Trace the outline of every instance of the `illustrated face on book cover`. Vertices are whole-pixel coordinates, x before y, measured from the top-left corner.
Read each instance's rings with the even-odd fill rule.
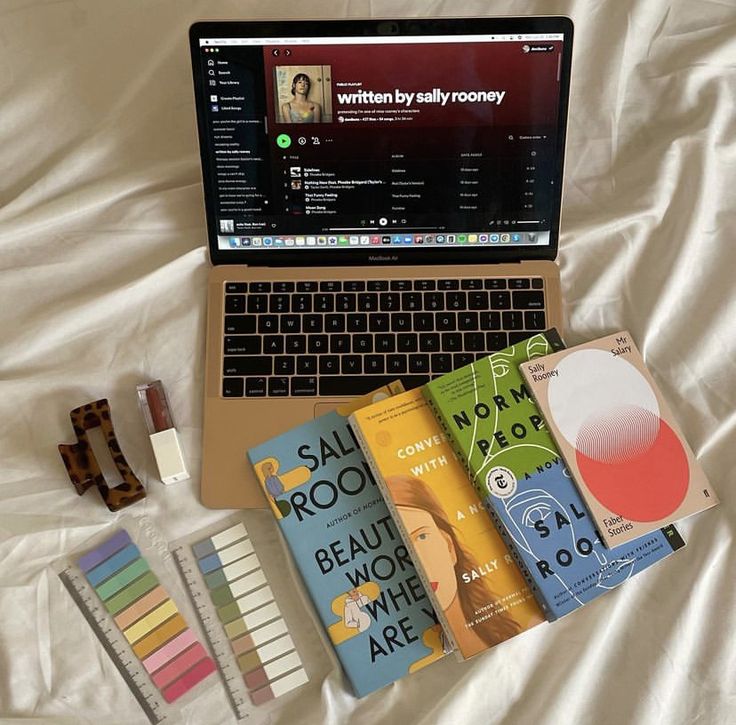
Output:
[[[458,532],[451,524],[448,514],[431,489],[419,478],[406,475],[386,477],[386,483],[419,557],[424,564],[427,577],[441,607],[450,621],[473,621],[481,607],[499,599],[490,589],[483,577],[466,581],[463,575],[479,568],[479,564],[464,545]],[[472,628],[452,627],[459,646],[470,647],[474,644],[487,646],[496,644],[520,632],[522,626],[507,612],[502,612]]]

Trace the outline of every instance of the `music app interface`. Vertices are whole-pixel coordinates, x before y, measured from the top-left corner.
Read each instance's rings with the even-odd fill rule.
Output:
[[[374,244],[430,247],[451,244],[548,244],[558,184],[557,149],[562,36],[555,34],[493,36],[329,39],[202,39],[200,45],[206,97],[207,156],[220,248],[357,247]]]

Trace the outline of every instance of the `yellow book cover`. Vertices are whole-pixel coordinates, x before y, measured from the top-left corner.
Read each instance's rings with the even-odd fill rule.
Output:
[[[446,632],[464,660],[545,621],[545,617],[490,518],[419,388],[359,409],[350,418],[350,423],[374,474]]]

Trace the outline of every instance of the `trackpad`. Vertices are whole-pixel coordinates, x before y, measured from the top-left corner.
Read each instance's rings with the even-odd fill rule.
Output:
[[[342,400],[337,400],[330,402],[322,402],[315,404],[314,409],[314,417],[316,418],[329,412],[334,411],[338,407],[346,402],[344,399]]]

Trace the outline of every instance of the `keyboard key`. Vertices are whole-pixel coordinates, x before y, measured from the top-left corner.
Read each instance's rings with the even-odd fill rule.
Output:
[[[546,329],[546,322],[544,310],[533,310],[531,311],[525,311],[524,316],[525,328],[528,330],[542,330]]]
[[[489,296],[487,291],[482,290],[480,291],[473,291],[468,294],[468,309],[475,310],[487,310],[489,305]]]
[[[325,312],[329,313],[334,311],[334,298],[332,295],[322,294],[314,295],[313,307],[315,312]]]
[[[343,290],[347,292],[361,292],[365,290],[365,282],[361,280],[349,280],[343,282]]]
[[[367,290],[380,292],[381,291],[388,291],[389,287],[388,281],[384,280],[367,280]]]
[[[329,314],[325,316],[325,331],[329,333],[338,333],[345,332],[345,315],[339,314]]]
[[[350,335],[346,334],[330,335],[330,352],[334,354],[343,354],[351,352],[351,344]]]
[[[544,309],[544,293],[541,291],[520,291],[513,293],[513,307],[516,309]]]
[[[362,293],[357,295],[357,309],[362,312],[373,312],[378,310],[378,295],[375,293]]]
[[[391,315],[391,329],[395,332],[406,332],[411,330],[412,318],[410,313],[399,313],[397,314]]]
[[[432,313],[426,312],[414,313],[413,318],[413,329],[418,332],[425,331],[430,332],[434,330],[434,318]]]
[[[387,372],[391,374],[399,374],[407,372],[407,356],[395,354],[393,355],[388,355],[386,360],[387,368]]]
[[[302,375],[311,375],[317,373],[317,356],[308,356],[304,355],[297,357],[297,374]]]
[[[274,293],[289,293],[294,291],[295,287],[295,283],[288,281],[278,281],[272,283],[272,288]]]
[[[460,285],[462,290],[482,290],[484,286],[483,279],[462,279]]]
[[[502,290],[507,288],[507,284],[506,279],[498,278],[493,278],[489,279],[484,279],[484,286],[486,290]]]
[[[285,338],[285,349],[286,353],[294,355],[303,354],[306,352],[306,337],[302,335],[287,335]]]
[[[483,351],[486,347],[486,343],[485,334],[481,332],[474,332],[472,333],[465,333],[463,340],[464,344],[464,349],[467,351]]]
[[[269,311],[272,313],[288,313],[290,310],[290,296],[287,294],[271,294],[269,300]]]
[[[225,285],[225,293],[243,293],[247,292],[247,283],[238,283],[227,282]]]
[[[503,329],[508,331],[513,330],[519,330],[523,329],[523,314],[520,312],[515,310],[513,311],[506,311],[502,313],[502,323]]]
[[[246,397],[262,397],[266,395],[267,388],[266,383],[267,378],[263,377],[249,377],[245,379],[245,393]]]
[[[348,314],[346,317],[346,331],[355,333],[360,332],[366,332],[368,329],[368,318],[366,314],[358,313],[360,314]]]
[[[394,335],[379,334],[375,336],[375,351],[382,353],[392,353],[396,351],[396,341]]]
[[[383,374],[385,370],[385,360],[383,355],[367,355],[364,359],[364,372],[367,374]]]
[[[490,292],[490,308],[496,310],[506,310],[511,309],[511,297],[509,292],[498,291],[498,292]]]
[[[443,312],[435,314],[435,326],[438,331],[454,331],[456,328],[456,313],[452,312]]]
[[[312,311],[312,296],[308,294],[296,294],[292,296],[292,311],[300,313],[308,313]]]
[[[357,305],[357,298],[355,294],[339,294],[335,296],[335,310],[339,312],[355,312]]]
[[[533,278],[531,281],[531,285],[532,289],[543,289],[544,285],[544,280],[541,278]]]
[[[271,282],[250,282],[250,290],[251,294],[260,293],[267,293],[271,291]]]
[[[322,315],[314,314],[310,314],[302,316],[302,328],[304,333],[319,333],[323,332],[323,319]]]
[[[403,311],[420,311],[422,308],[422,295],[418,292],[404,292],[401,296],[401,306]]]
[[[354,378],[347,376],[327,376],[319,378],[319,395],[324,396],[339,396],[348,395],[352,396],[367,393],[395,381],[396,376],[390,375],[365,375]],[[417,387],[426,383],[429,379],[428,375],[401,375],[401,380],[407,390]]]
[[[225,300],[225,312],[228,314],[236,314],[245,312],[245,295],[226,295]]]
[[[296,283],[296,288],[297,292],[316,292],[318,289],[318,283],[315,281],[302,281]]]
[[[490,312],[484,312],[480,314],[480,330],[501,330],[501,314],[497,311],[492,311]]]
[[[357,375],[362,373],[362,358],[357,355],[347,355],[342,357],[341,362],[341,373],[349,375]]]
[[[263,337],[263,352],[267,354],[282,354],[284,351],[284,339],[282,336],[274,335],[268,335]]]
[[[307,377],[295,377],[291,379],[291,396],[316,396],[318,388],[317,385],[317,378],[313,376]]]
[[[440,335],[436,333],[419,334],[419,350],[422,352],[438,352],[440,349]]]
[[[256,317],[251,315],[240,315],[236,316],[226,316],[225,321],[224,330],[226,334],[246,334],[255,333],[256,329]]]
[[[509,333],[509,344],[515,344],[523,341],[531,337],[533,333],[526,331],[513,331]]]
[[[437,288],[440,290],[455,290],[459,289],[459,281],[456,279],[444,279],[437,282]]]
[[[390,330],[390,317],[388,314],[380,313],[368,314],[368,328],[370,332],[386,332]]]
[[[382,312],[390,312],[399,311],[401,299],[399,294],[391,292],[392,293],[385,293],[380,295],[379,300],[379,307]]]
[[[224,353],[227,355],[259,355],[261,352],[261,338],[257,335],[239,335],[235,336],[229,336],[225,337],[224,346]]]
[[[353,343],[352,347],[354,352],[364,354],[373,352],[373,336],[369,334],[358,334],[353,336]]]
[[[422,279],[420,280],[414,280],[414,290],[421,291],[432,291],[436,289],[436,284],[435,280]]]
[[[268,296],[264,294],[252,294],[247,297],[246,305],[248,313],[254,314],[267,312],[268,308]]]
[[[445,304],[444,295],[440,292],[429,292],[424,294],[424,309],[430,311],[439,311],[444,310],[444,302]]]
[[[244,392],[244,383],[243,378],[224,378],[223,381],[222,393],[223,397],[242,397]]]
[[[444,352],[452,352],[461,351],[463,347],[463,339],[461,333],[443,333],[441,336],[441,350]]]
[[[341,281],[321,281],[319,286],[320,292],[337,292],[341,291]]]
[[[262,334],[273,334],[278,332],[278,327],[279,317],[276,315],[258,315],[258,332]]]
[[[448,292],[446,295],[445,308],[448,310],[463,310],[467,308],[467,297],[465,292]]]
[[[328,352],[328,335],[310,335],[307,339],[307,351],[311,354],[322,354]]]
[[[477,312],[463,312],[458,314],[458,330],[467,330],[474,331],[479,329],[479,317]]]
[[[268,379],[268,395],[272,397],[281,397],[289,395],[289,377],[272,377]]]
[[[283,315],[280,319],[280,331],[282,334],[293,333],[299,333],[301,330],[301,318],[296,315]]]
[[[224,357],[223,370],[224,376],[268,375],[272,374],[272,358],[269,356],[245,356],[239,357]]]
[[[319,359],[319,371],[321,375],[339,374],[340,370],[340,357],[336,355],[322,355]]]
[[[416,352],[418,349],[418,344],[417,335],[414,333],[405,333],[397,335],[397,352]]]
[[[473,354],[462,352],[464,353],[455,353],[453,356],[453,369],[457,369],[473,362],[475,358]]]
[[[508,346],[507,336],[505,332],[488,332],[486,335],[486,349],[490,351],[495,351],[503,349]]]
[[[508,280],[508,288],[514,290],[521,290],[530,288],[530,280],[526,278],[513,278]]]
[[[430,369],[430,359],[429,355],[423,354],[409,355],[409,373],[428,373]]]
[[[408,291],[412,289],[412,280],[390,280],[390,291]]]
[[[434,373],[444,373],[452,371],[452,356],[447,353],[440,353],[430,355],[431,371]]]
[[[274,370],[275,374],[284,376],[289,375],[293,375],[295,371],[295,358],[292,356],[277,356],[274,360]]]

